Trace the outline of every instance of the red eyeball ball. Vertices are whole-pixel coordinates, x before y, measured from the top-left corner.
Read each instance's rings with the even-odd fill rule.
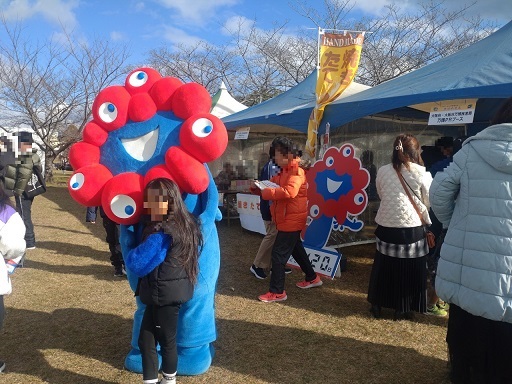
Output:
[[[211,108],[211,98],[206,88],[197,83],[186,83],[176,90],[172,99],[172,109],[175,115],[184,120],[196,114],[209,112]]]
[[[112,86],[106,88],[99,93],[94,102],[92,108],[92,113],[94,118],[94,122],[109,132],[117,129],[125,125],[128,117],[128,107],[131,97],[127,90],[122,86]]]
[[[147,93],[152,87],[155,83],[161,79],[161,75],[155,70],[151,68],[146,67],[142,67],[134,70],[128,75],[125,82],[125,86],[129,93],[132,95],[140,93]]]
[[[85,166],[99,163],[100,159],[100,151],[99,147],[82,141],[72,145],[69,152],[69,160],[72,167],[76,170]]]
[[[129,225],[137,223],[143,211],[143,177],[136,173],[128,172],[117,175],[107,182],[104,188],[102,195],[101,204],[104,211],[111,220],[119,224]]]
[[[156,105],[158,110],[165,111],[170,111],[172,108],[172,98],[176,90],[184,84],[178,79],[173,77],[164,77],[155,83],[150,90],[149,93]]]
[[[203,113],[192,116],[184,122],[180,131],[180,145],[189,153],[201,162],[204,163],[212,161],[220,157],[227,147],[228,141],[228,137],[226,129],[222,121],[218,118],[208,113]]]
[[[83,205],[88,206],[97,206],[101,205],[101,198],[103,187],[113,176],[111,172],[104,166],[100,164],[92,164],[78,169],[71,177],[68,183],[68,187],[70,194],[74,200]]]

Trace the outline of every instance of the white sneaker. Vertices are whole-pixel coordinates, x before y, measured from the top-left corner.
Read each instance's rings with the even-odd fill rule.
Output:
[[[172,375],[168,375],[164,373],[163,372],[163,376],[159,384],[176,384],[176,373]]]

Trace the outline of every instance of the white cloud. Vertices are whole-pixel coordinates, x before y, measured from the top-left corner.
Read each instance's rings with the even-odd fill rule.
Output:
[[[205,19],[205,15],[215,16],[216,12],[216,9],[227,6],[233,6],[240,2],[240,0],[156,0],[156,2],[167,8],[177,10],[180,18],[190,21],[200,22]]]
[[[472,17],[479,16],[485,19],[505,21],[512,19],[512,1],[508,0],[487,0],[485,1],[477,1],[464,12],[465,17]],[[394,3],[400,7],[403,11],[419,9],[420,5],[426,2],[423,0],[358,0],[353,2],[354,10],[359,10],[369,14],[377,15],[382,13],[386,5]],[[438,3],[441,9],[445,9],[449,11],[459,10],[473,3],[473,0],[445,0]]]
[[[508,0],[488,0],[484,1],[475,1],[475,4],[468,9],[465,13],[468,16],[479,16],[485,19],[508,21],[512,20],[512,1]],[[469,4],[473,3],[473,1],[463,0],[445,0],[443,6],[450,10],[460,9]]]
[[[231,35],[232,32],[237,32],[240,28],[241,32],[249,32],[256,22],[243,16],[232,16],[225,21],[221,30],[222,33],[226,35]]]
[[[64,26],[68,30],[75,28],[77,22],[74,10],[79,4],[78,0],[9,0],[0,3],[0,10],[5,18],[8,20],[23,20],[38,16],[41,16],[51,23]]]
[[[373,15],[377,15],[381,13],[385,6],[392,2],[389,0],[357,0],[359,1],[354,1],[353,6],[354,4],[354,10],[359,10],[365,13]]]
[[[126,38],[124,34],[118,31],[113,31],[111,32],[110,33],[110,37],[112,41],[117,41],[126,40]]]
[[[61,32],[53,32],[50,38],[52,42],[57,44],[58,45],[66,46],[69,45],[69,41],[68,37],[65,33]]]
[[[174,27],[168,26],[164,27],[163,35],[164,39],[176,45],[181,44],[188,46],[195,45],[202,40],[195,36],[190,35],[184,31],[180,29]]]

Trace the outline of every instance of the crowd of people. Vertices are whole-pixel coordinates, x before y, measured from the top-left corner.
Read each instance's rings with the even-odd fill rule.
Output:
[[[412,134],[400,134],[393,140],[390,163],[372,171],[372,193],[380,202],[376,217],[376,249],[368,286],[368,299],[371,317],[382,318],[382,308],[393,309],[395,320],[413,319],[415,313],[449,317],[447,335],[451,380],[456,383],[511,383],[512,375],[508,368],[512,358],[508,349],[512,342],[512,210],[512,97],[503,104],[488,128],[469,138],[440,138],[435,145],[442,156],[426,165],[422,157],[422,146]],[[177,184],[167,179],[157,179],[147,185],[144,192],[144,214],[137,244],[124,256],[119,252],[118,226],[101,212],[116,276],[123,276],[124,265],[140,279],[136,294],[146,306],[139,338],[139,347],[142,354],[144,383],[175,383],[177,368],[176,330],[180,306],[192,297],[198,272],[198,257],[203,242],[198,219],[187,211]],[[292,255],[304,274],[304,280],[296,284],[297,288],[306,289],[322,286],[323,282],[310,263],[300,236],[307,219],[307,167],[301,160],[301,150],[288,137],[275,137],[270,146],[268,160],[261,170],[260,178],[272,182],[265,185],[254,183],[250,192],[261,196],[261,213],[267,230],[250,268],[251,273],[258,279],[270,278],[268,291],[257,298],[267,303],[287,300],[285,281],[288,258]],[[11,292],[10,275],[27,250],[36,246],[30,214],[32,200],[23,195],[28,180],[41,162],[31,148],[32,138],[27,132],[18,136],[18,158],[12,152],[12,142],[6,137],[0,138],[0,273],[0,327],[4,318],[3,296]],[[163,378],[159,381],[159,364],[155,347],[158,343],[161,349]],[[86,221],[95,223],[97,208],[88,208]],[[225,166],[225,174],[216,181],[225,184],[231,170]],[[373,164],[373,155],[367,152],[364,161]],[[0,373],[6,364],[0,361]]]
[[[31,214],[31,208],[34,198],[31,194],[27,193],[33,184],[32,180],[33,174],[41,172],[41,163],[36,151],[32,148],[33,140],[30,132],[19,132],[17,136],[17,151],[15,151],[14,135],[0,136],[0,253],[2,257],[0,257],[0,328],[2,328],[5,315],[4,301],[3,296],[11,293],[12,287],[10,276],[17,267],[23,266],[27,249],[34,249],[36,245],[34,229]],[[6,362],[0,361],[0,373],[6,369]],[[11,201],[14,196],[15,203]]]
[[[380,203],[375,220],[376,249],[368,289],[371,316],[380,319],[383,307],[394,310],[394,320],[413,319],[416,312],[441,317],[449,315],[447,337],[451,381],[455,383],[512,383],[512,375],[508,368],[512,360],[508,348],[512,342],[512,293],[510,288],[512,279],[512,210],[512,98],[505,101],[487,128],[472,137],[443,137],[436,141],[434,148],[439,154],[429,160],[428,169],[422,158],[422,148],[416,138],[409,134],[397,135],[391,149],[391,162],[379,168],[372,183]],[[299,165],[300,155],[288,139],[277,138],[271,145],[271,160],[262,170],[261,179],[269,178],[279,185],[275,188],[251,189],[262,196],[262,215],[267,231],[249,271],[262,280],[271,264],[271,277],[269,293],[258,297],[264,303],[288,299],[284,287],[284,268],[290,254],[296,259],[306,276],[305,281],[297,284],[301,289],[319,286],[323,283],[303,257],[301,240],[292,222],[305,223],[305,207],[300,203],[303,172]],[[277,175],[272,176],[272,167],[278,167]],[[267,208],[267,200],[273,209],[271,215]],[[370,163],[368,151],[364,162]]]

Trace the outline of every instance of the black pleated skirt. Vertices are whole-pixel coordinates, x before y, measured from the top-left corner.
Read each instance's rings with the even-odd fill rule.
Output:
[[[375,233],[377,238],[378,248],[376,252],[370,278],[368,293],[368,300],[371,304],[385,308],[390,308],[402,313],[413,312],[426,313],[427,298],[426,283],[427,272],[426,263],[426,256],[428,249],[424,243],[424,232],[422,227],[406,228],[391,228],[378,226]],[[406,256],[397,257],[393,249],[400,248],[407,250]],[[383,241],[387,246],[379,246]],[[384,249],[387,254],[382,253]]]
[[[449,352],[452,382],[457,383],[508,384],[512,383],[512,324],[504,322],[490,320],[482,317],[473,315],[451,303],[448,325],[447,340]]]

